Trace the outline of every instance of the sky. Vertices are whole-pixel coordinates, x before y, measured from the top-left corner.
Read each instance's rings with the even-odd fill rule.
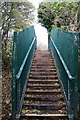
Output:
[[[32,2],[35,7],[38,7],[39,3],[43,1],[44,0],[27,0],[31,2]]]
[[[35,24],[35,30],[37,38],[37,49],[40,50],[47,50],[48,48],[48,36],[47,29],[43,27],[39,24]]]
[[[44,0],[28,0],[30,1],[35,5],[36,5],[43,1]]]
[[[34,23],[36,35],[37,37],[37,49],[40,50],[47,50],[48,48],[48,36],[47,29],[41,26],[40,23],[38,23],[37,19],[38,21],[37,14],[37,9],[39,5],[39,3],[43,1],[44,0],[28,0],[33,3],[33,4],[36,8],[35,14],[36,18],[35,16],[36,21],[35,19],[36,22]]]

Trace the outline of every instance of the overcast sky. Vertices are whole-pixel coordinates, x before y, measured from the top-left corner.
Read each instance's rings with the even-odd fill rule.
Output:
[[[37,17],[37,9],[39,5],[39,3],[43,1],[44,0],[28,0],[33,3],[33,4],[36,8],[35,15],[36,16],[35,19],[36,22],[34,23],[36,35],[37,37],[37,46],[38,50],[47,50],[48,48],[48,36],[47,29],[41,26],[40,23],[37,23],[38,18]]]
[[[39,3],[43,1],[44,0],[28,0],[33,3],[35,7],[38,7]]]

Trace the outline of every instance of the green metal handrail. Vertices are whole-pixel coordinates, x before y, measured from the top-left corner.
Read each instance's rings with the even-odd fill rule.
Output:
[[[26,54],[26,55],[22,63],[17,75],[16,74],[16,79],[19,79],[23,70],[24,67],[27,59],[33,46],[36,40],[35,36],[32,42],[28,51]]]
[[[50,38],[52,43],[58,55],[60,60],[61,60],[63,66],[67,74],[69,79],[71,80],[75,79],[74,78],[71,74],[68,68],[61,55],[57,47],[51,37]]]

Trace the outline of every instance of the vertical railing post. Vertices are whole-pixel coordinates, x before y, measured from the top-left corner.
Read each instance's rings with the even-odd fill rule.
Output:
[[[16,89],[16,44],[17,36],[17,32],[14,32],[13,46],[13,50],[12,61],[12,118],[15,118],[16,114],[17,98],[16,93],[17,90]]]

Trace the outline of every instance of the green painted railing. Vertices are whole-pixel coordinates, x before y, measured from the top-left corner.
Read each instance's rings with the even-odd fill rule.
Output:
[[[69,119],[72,120],[75,118],[78,118],[79,104],[78,97],[79,99],[78,92],[78,87],[79,89],[78,84],[79,81],[78,76],[78,71],[79,73],[78,68],[78,44],[79,38],[78,33],[74,33],[63,31],[59,29],[57,30],[52,30],[51,33],[49,43],[49,50],[51,49],[53,57],[54,56],[58,72],[58,75],[62,85],[63,89],[63,93],[65,96],[65,100],[67,105],[68,115]]]
[[[12,68],[12,116],[14,119],[19,118],[19,114],[22,108],[23,98],[24,100],[24,95],[27,84],[29,74],[30,70],[30,68],[34,52],[34,51],[36,47],[36,38],[35,33],[33,25],[32,27],[30,27],[20,32],[14,32],[13,48],[13,53]]]
[[[79,35],[79,39],[78,52],[78,61],[79,65],[78,65],[79,77],[79,86],[78,84],[79,88],[79,120],[80,118],[80,32]]]

